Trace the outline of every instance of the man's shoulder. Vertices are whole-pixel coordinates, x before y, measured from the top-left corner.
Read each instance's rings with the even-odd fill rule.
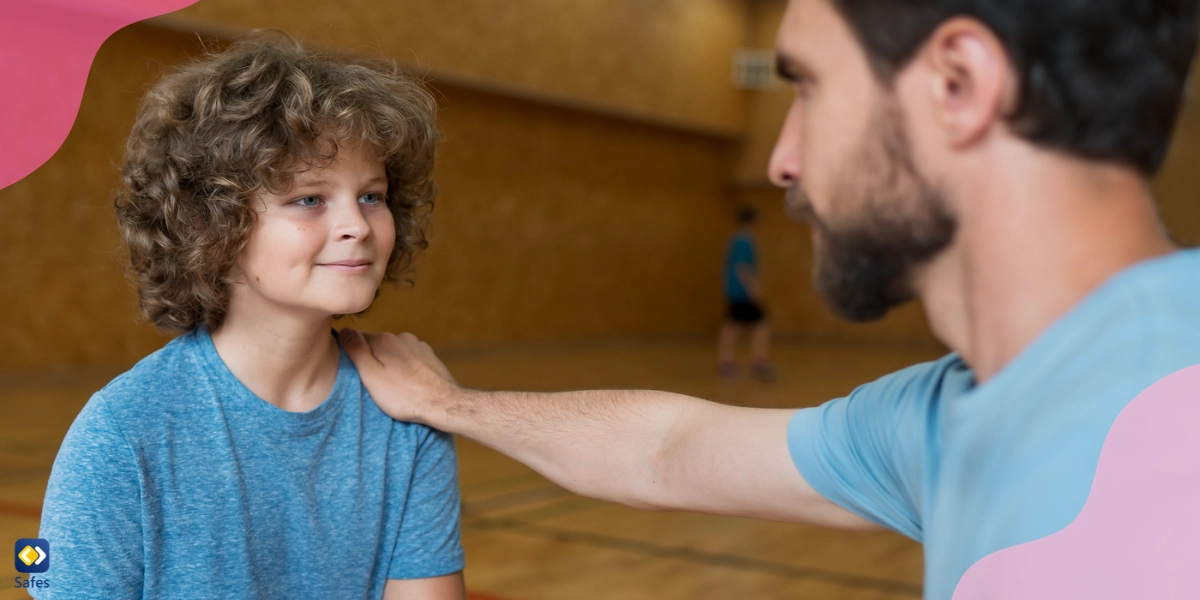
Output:
[[[1112,277],[1046,331],[1025,353],[1036,357],[1023,366],[1035,369],[1053,367],[1068,373],[1085,366],[1089,377],[1118,376],[1127,378],[1143,371],[1153,376],[1164,369],[1175,369],[1200,363],[1200,313],[1195,300],[1200,297],[1200,250],[1184,250],[1136,265]]]
[[[1135,303],[1137,311],[1146,317],[1148,324],[1158,324],[1168,331],[1185,332],[1195,340],[1196,329],[1200,326],[1200,310],[1197,310],[1196,299],[1200,297],[1200,249],[1192,249],[1177,252],[1169,256],[1149,262],[1132,270],[1117,286]]]
[[[883,376],[869,383],[861,385],[852,392],[851,397],[856,399],[871,398],[884,398],[891,402],[901,398],[912,404],[928,404],[937,400],[946,395],[961,393],[974,385],[974,374],[966,364],[956,353],[950,353],[938,359],[913,365]]]

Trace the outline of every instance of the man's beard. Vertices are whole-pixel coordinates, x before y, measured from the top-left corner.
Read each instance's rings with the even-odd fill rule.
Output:
[[[885,100],[885,107],[877,111],[865,139],[835,181],[830,213],[846,215],[840,219],[817,216],[798,186],[788,190],[787,206],[794,215],[809,221],[814,228],[816,263],[814,278],[816,289],[826,304],[837,314],[854,322],[869,322],[881,318],[893,307],[911,300],[915,293],[912,282],[913,269],[926,262],[950,245],[957,231],[957,221],[941,194],[918,174],[913,164],[901,117],[893,102]]]

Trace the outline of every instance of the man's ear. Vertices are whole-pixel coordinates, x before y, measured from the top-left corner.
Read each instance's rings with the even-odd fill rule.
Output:
[[[930,37],[918,55],[917,60],[925,61],[932,78],[928,86],[934,115],[948,141],[954,146],[963,147],[978,141],[997,120],[1002,120],[1015,104],[1017,84],[1009,58],[1003,44],[991,29],[976,19],[968,17],[955,17],[941,24]]]

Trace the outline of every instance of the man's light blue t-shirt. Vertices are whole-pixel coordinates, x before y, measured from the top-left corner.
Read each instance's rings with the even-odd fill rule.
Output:
[[[737,266],[744,266],[756,272],[756,260],[754,244],[752,236],[743,232],[738,232],[731,237],[728,248],[724,268],[724,289],[727,302],[749,302],[749,295],[737,274]]]
[[[330,397],[305,414],[284,411],[255,396],[227,370],[205,329],[178,337],[94,394],[69,430],[54,465],[45,500],[40,535],[51,543],[50,589],[32,590],[41,598],[369,598],[381,599],[386,579],[424,578],[454,573],[463,569],[455,453],[452,437],[423,426],[393,421],[376,407],[344,352]]]
[[[1119,412],[1143,390],[1175,371],[1200,363],[1200,251],[1190,250],[1135,265],[1111,278],[1050,327],[991,379],[977,386],[971,371],[956,355],[909,368],[857,388],[847,397],[796,413],[787,433],[792,457],[802,475],[823,496],[862,517],[925,543],[925,598],[933,600],[950,600],[958,582],[973,563],[999,550],[1044,537],[1064,528],[1080,513],[1089,494],[1104,440]]]

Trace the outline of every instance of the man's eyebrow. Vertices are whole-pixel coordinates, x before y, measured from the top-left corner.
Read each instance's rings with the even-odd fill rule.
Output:
[[[786,81],[795,83],[800,80],[810,78],[809,71],[798,61],[780,51],[776,53],[776,72],[777,76]]]

